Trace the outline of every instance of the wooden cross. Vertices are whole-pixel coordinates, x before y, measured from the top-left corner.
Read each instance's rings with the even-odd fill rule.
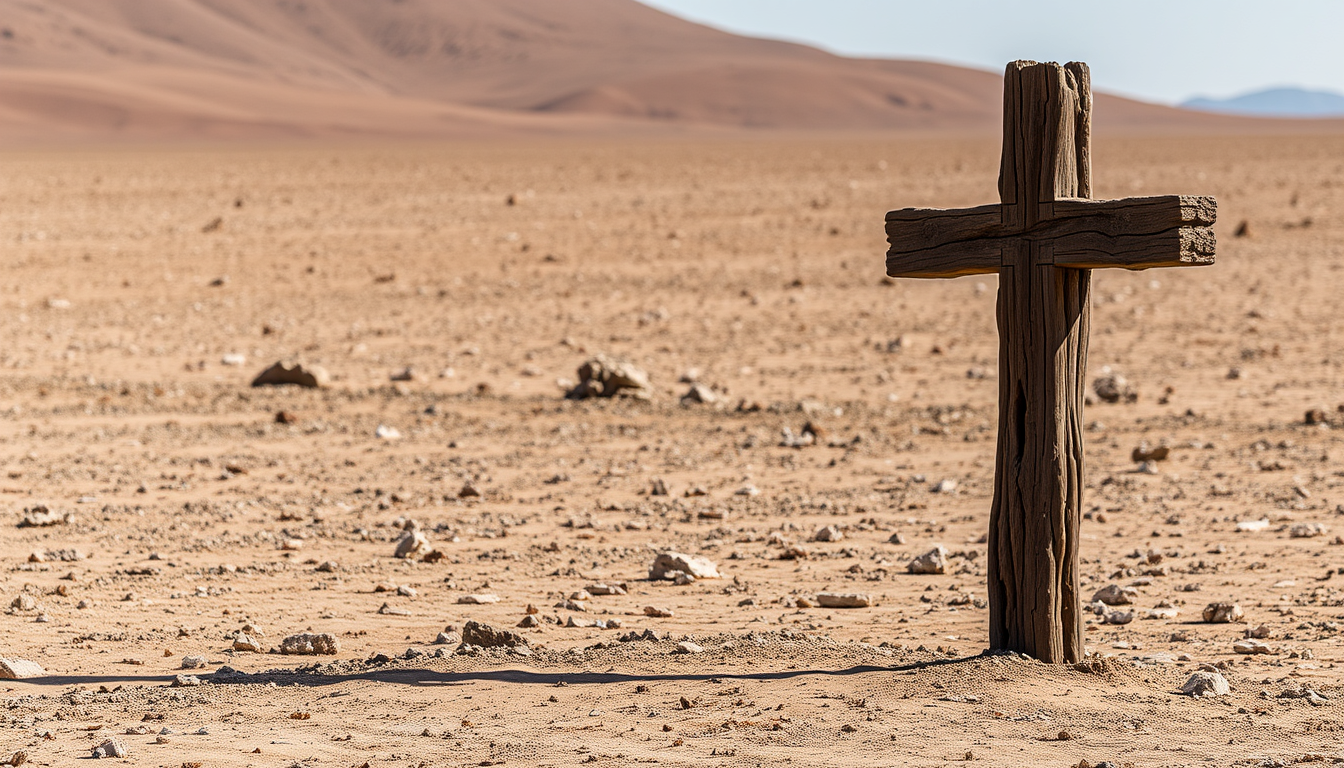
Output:
[[[886,265],[890,277],[942,278],[991,273],[1000,274],[997,316],[999,335],[999,422],[994,496],[988,540],[988,583],[990,647],[1019,651],[1048,662],[1077,662],[1083,653],[1078,566],[1079,525],[1083,486],[1083,396],[1090,318],[1091,269],[1111,267],[1130,269],[1213,264],[1216,202],[1212,197],[1167,196],[1091,201],[1090,132],[1092,99],[1087,65],[1019,61],[1008,65],[1005,78],[1003,151],[999,181],[1000,204],[961,210],[903,209],[886,214],[886,229],[890,245]]]

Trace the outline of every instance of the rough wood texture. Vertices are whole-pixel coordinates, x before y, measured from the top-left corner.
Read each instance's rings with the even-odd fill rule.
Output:
[[[947,277],[998,271],[1010,242],[1019,238],[1052,243],[1056,265],[1077,268],[1115,267],[1133,269],[1213,263],[1215,239],[1211,228],[1216,219],[1216,202],[1212,197],[1161,196],[1103,201],[1064,199],[1040,209],[1050,211],[1050,217],[1023,231],[1002,223],[1006,216],[997,204],[957,210],[927,209],[904,209],[887,213],[888,242],[887,271],[890,277]]]
[[[1165,196],[1105,201],[1091,201],[1090,131],[1092,99],[1086,64],[1040,64],[1020,60],[1008,66],[1005,78],[1004,139],[999,185],[1001,204],[961,210],[905,209],[887,213],[887,273],[893,277],[949,277],[997,271],[1001,275],[997,316],[1000,337],[999,424],[994,496],[988,542],[990,648],[1020,651],[1049,662],[1076,662],[1082,655],[1077,545],[1084,470],[1082,419],[1090,312],[1091,269],[1105,267],[1133,269],[1213,263],[1216,201],[1208,197]]]

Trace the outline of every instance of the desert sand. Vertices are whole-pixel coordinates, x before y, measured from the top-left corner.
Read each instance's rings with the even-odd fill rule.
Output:
[[[0,656],[39,663],[42,675],[4,682],[5,747],[40,765],[68,765],[115,736],[136,766],[801,765],[1173,766],[1322,764],[1341,760],[1344,591],[1340,271],[1344,266],[1344,137],[1099,138],[1095,195],[1214,194],[1221,201],[1217,266],[1096,276],[1089,378],[1122,374],[1137,398],[1089,405],[1083,567],[1087,595],[1112,585],[1130,601],[1088,618],[1086,664],[1060,668],[1009,655],[985,655],[984,569],[996,412],[994,278],[899,282],[884,278],[883,213],[892,208],[993,202],[999,141],[844,137],[429,143],[269,149],[7,152],[0,184],[4,262],[0,402],[3,441]],[[600,354],[623,358],[649,373],[648,398],[565,400],[580,365]],[[256,374],[280,359],[327,369],[327,388],[250,387]],[[649,566],[665,550],[711,559],[720,578],[649,581]],[[340,651],[313,658],[272,653],[289,634],[331,633]],[[518,633],[526,649],[460,647],[468,621]],[[1200,668],[1223,674],[1229,695],[1194,699],[1178,690]],[[910,561],[941,545],[948,551],[945,574],[908,574]],[[410,520],[437,555],[393,557]],[[866,594],[868,608],[815,607],[823,593]],[[1235,601],[1240,621],[1204,623],[1206,605]],[[1130,453],[1144,443],[1170,452],[1143,472]],[[50,511],[53,525],[20,527],[39,506]],[[682,402],[695,381],[717,402]]]

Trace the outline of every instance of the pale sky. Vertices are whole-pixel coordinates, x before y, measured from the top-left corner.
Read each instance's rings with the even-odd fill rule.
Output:
[[[1197,95],[1224,97],[1272,86],[1291,86],[1344,92],[1344,0],[970,0],[640,0],[647,5],[736,33],[802,42],[844,55],[922,59],[973,66],[998,72],[1012,59],[1089,63],[1096,89],[1169,104]]]

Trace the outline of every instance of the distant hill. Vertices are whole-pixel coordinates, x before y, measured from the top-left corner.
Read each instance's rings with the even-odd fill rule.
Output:
[[[739,36],[680,19],[630,0],[0,0],[0,144],[126,141],[274,140],[367,137],[439,138],[558,134],[761,130],[790,131],[997,132],[1001,107],[1001,74],[925,62],[844,58],[802,45]],[[1179,110],[1099,94],[1096,103],[1097,130],[1167,132],[1265,130],[1263,122]]]
[[[1298,118],[1344,117],[1344,94],[1328,91],[1317,91],[1286,87],[1261,90],[1223,99],[1201,97],[1188,100],[1182,104],[1182,108],[1227,114]]]

